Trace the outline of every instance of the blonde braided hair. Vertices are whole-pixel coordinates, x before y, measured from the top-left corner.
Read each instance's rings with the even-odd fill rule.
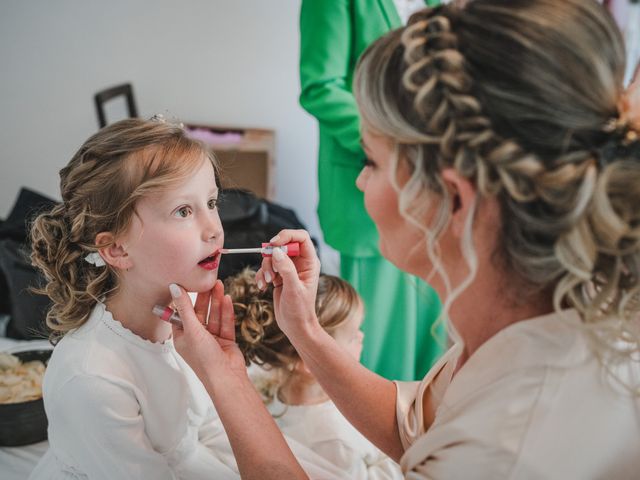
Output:
[[[452,288],[438,255],[437,240],[450,219],[451,200],[439,173],[450,167],[475,183],[479,200],[493,196],[500,202],[502,231],[495,255],[515,282],[514,301],[524,301],[542,293],[552,296],[556,310],[572,306],[579,312],[585,324],[593,327],[594,338],[614,357],[623,358],[640,350],[639,304],[640,280],[640,165],[640,145],[625,125],[613,132],[605,128],[608,119],[618,117],[617,104],[623,92],[624,50],[619,30],[604,9],[594,1],[513,0],[475,0],[463,8],[447,5],[419,12],[411,18],[407,27],[390,33],[376,42],[363,54],[356,73],[354,90],[364,123],[374,131],[395,140],[394,172],[401,161],[408,164],[411,175],[401,187],[394,176],[401,214],[425,232],[428,254],[446,286],[445,312],[476,275],[477,259],[471,238],[473,211],[466,226],[462,249],[471,273],[462,283]],[[425,213],[434,207],[433,195],[439,200],[433,222],[424,226]]]

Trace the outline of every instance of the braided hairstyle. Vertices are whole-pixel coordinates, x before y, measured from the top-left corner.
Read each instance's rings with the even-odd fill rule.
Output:
[[[640,336],[638,294],[640,287],[640,140],[618,108],[623,95],[624,49],[620,33],[606,10],[593,0],[476,0],[464,6],[448,5],[417,12],[405,28],[391,32],[376,42],[361,56],[353,86],[364,125],[394,141],[393,171],[404,161],[411,171],[409,180],[400,187],[395,176],[391,180],[399,191],[399,207],[402,215],[425,232],[428,252],[436,270],[443,276],[447,290],[445,311],[476,275],[477,261],[471,237],[471,216],[461,245],[471,274],[453,290],[438,256],[437,239],[450,218],[451,200],[439,172],[450,167],[474,183],[478,192],[476,203],[489,196],[497,199],[501,208],[501,230],[494,258],[507,274],[515,302],[525,302],[541,294],[552,297],[555,309],[576,308],[596,340],[619,360],[639,350]],[[424,225],[425,211],[436,208],[434,222]]]
[[[96,302],[110,295],[118,286],[118,272],[109,265],[98,267],[85,261],[86,255],[108,245],[95,245],[96,235],[101,232],[110,232],[116,237],[126,231],[135,212],[136,201],[144,196],[173,186],[187,178],[202,164],[203,159],[211,161],[217,171],[215,159],[203,144],[187,137],[181,126],[157,120],[126,119],[103,128],[87,140],[60,173],[60,186],[62,202],[51,210],[38,216],[31,226],[32,263],[43,272],[47,283],[40,292],[50,297],[52,305],[47,313],[46,322],[51,331],[50,339],[54,344],[65,334],[86,322]]]
[[[271,401],[277,390],[287,379],[289,374],[299,360],[299,356],[291,343],[276,323],[273,301],[273,287],[270,283],[263,292],[258,288],[255,278],[255,272],[248,268],[225,280],[225,289],[231,297],[233,302],[236,326],[236,341],[245,358],[247,367],[252,362],[276,371],[272,381],[259,387],[267,402]],[[319,323],[324,330],[332,334],[345,323],[356,310],[361,301],[354,288],[347,282],[335,276],[322,274],[319,279],[315,308]]]

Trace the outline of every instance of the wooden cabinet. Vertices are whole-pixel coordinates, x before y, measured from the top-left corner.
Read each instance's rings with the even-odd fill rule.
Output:
[[[274,158],[275,144],[275,131],[266,129],[239,128],[185,123],[185,127],[190,137],[199,139],[209,146],[215,154],[220,164],[222,171],[221,179],[223,188],[240,188],[252,191],[259,197],[273,200],[275,196],[275,162]]]

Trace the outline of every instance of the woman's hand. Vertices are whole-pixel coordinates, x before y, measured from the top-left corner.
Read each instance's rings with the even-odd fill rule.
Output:
[[[179,285],[172,284],[170,288],[174,303],[183,324],[183,328],[173,326],[173,333],[174,343],[178,352],[191,367],[204,384],[209,387],[213,387],[213,382],[230,374],[247,376],[244,358],[235,341],[235,322],[232,302],[230,297],[224,294],[224,288],[222,282],[218,280],[211,291],[198,293],[194,306],[187,294]]]
[[[272,257],[264,257],[260,271],[255,275],[258,286],[262,289],[269,283],[273,283],[274,287],[273,291],[275,316],[279,326],[289,339],[293,341],[303,335],[307,335],[319,326],[315,312],[315,304],[320,268],[320,263],[309,235],[305,230],[283,230],[269,242],[275,246],[280,246],[297,241],[300,245],[300,255],[292,258],[275,249]]]
[[[629,113],[629,117],[632,127],[638,132],[640,132],[640,62],[635,72],[635,76],[627,91]]]

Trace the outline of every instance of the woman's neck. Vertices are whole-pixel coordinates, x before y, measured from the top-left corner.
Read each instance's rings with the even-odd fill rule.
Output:
[[[550,295],[545,294],[525,299],[515,298],[514,287],[515,282],[509,285],[504,285],[504,277],[488,278],[491,276],[479,274],[471,285],[458,298],[450,308],[449,316],[464,346],[456,371],[460,369],[479,347],[502,330],[516,323],[553,312],[553,306]],[[530,288],[523,286],[522,290],[524,296]]]
[[[281,402],[288,405],[312,405],[322,403],[328,401],[329,397],[324,391],[314,377],[308,374],[293,372],[279,389],[278,393],[278,397]]]
[[[165,305],[169,303],[168,293],[163,296],[150,294],[147,292],[137,292],[130,288],[125,288],[121,286],[116,293],[105,300],[106,309],[112,314],[113,318],[121,323],[126,328],[138,336],[146,340],[156,343],[161,343],[167,340],[171,337],[171,327],[169,323],[163,321],[152,313],[153,306],[157,304]]]

